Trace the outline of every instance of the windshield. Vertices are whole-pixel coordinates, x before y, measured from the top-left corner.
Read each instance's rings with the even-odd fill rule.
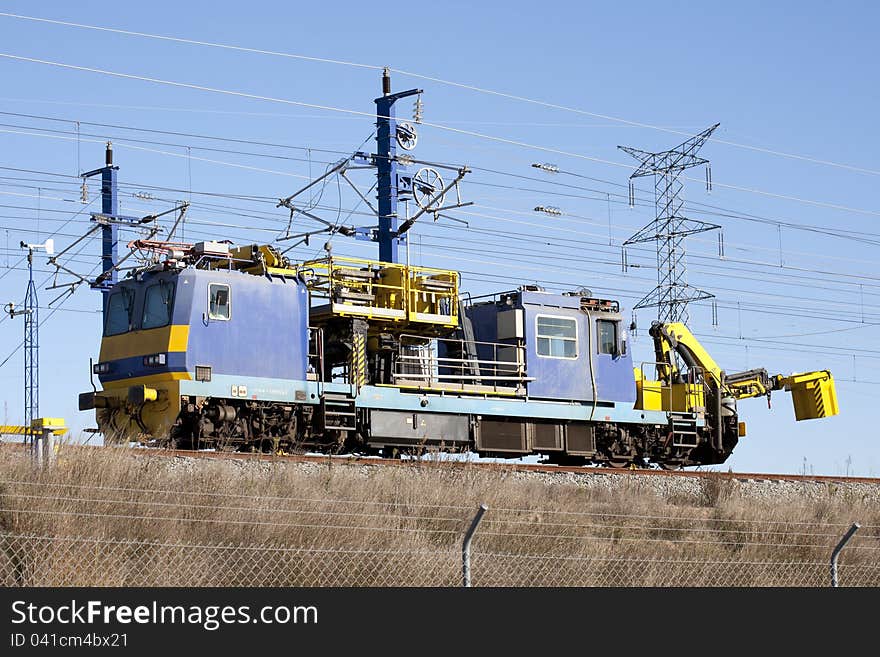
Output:
[[[174,292],[174,284],[172,283],[163,281],[146,289],[142,325],[143,329],[155,328],[168,325],[171,321],[172,307]]]
[[[107,305],[105,324],[105,335],[110,336],[128,332],[131,328],[132,313],[134,302],[134,290],[129,288],[125,288],[117,292],[110,295]]]

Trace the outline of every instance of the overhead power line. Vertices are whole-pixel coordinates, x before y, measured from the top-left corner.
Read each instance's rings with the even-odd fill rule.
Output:
[[[121,34],[195,45],[206,46],[230,50],[283,57],[323,63],[335,64],[368,69],[380,70],[384,67],[341,60],[302,55],[223,44],[214,43],[189,39],[138,32],[119,29],[88,25],[66,21],[21,15],[5,12],[0,12],[0,16],[33,21]]]
[[[858,231],[839,229],[832,230],[819,226],[801,225],[788,221],[775,220],[733,210],[729,211],[719,206],[697,202],[687,202],[686,206],[696,206],[721,210],[721,212],[702,211],[708,214],[787,227],[791,229],[821,233],[840,239],[849,239],[868,243],[864,238],[880,237],[880,235]],[[340,153],[344,152],[300,146],[218,136],[158,130],[122,125],[80,121],[72,119],[20,113],[0,112],[4,114],[73,124],[78,123],[116,128],[135,131],[177,135],[212,140],[319,152]],[[130,145],[131,148],[182,158],[194,159],[210,163],[239,168],[257,170],[261,172],[283,174],[289,176],[297,176],[286,172],[279,172],[258,167],[253,167],[206,158],[200,158],[178,153],[172,153]],[[485,171],[490,173],[522,179],[534,180],[539,183],[576,189],[589,189],[552,180],[547,180],[499,170],[480,167],[474,167],[474,171]],[[583,198],[589,200],[603,200],[602,198],[540,190],[506,186],[493,183],[474,181],[474,184],[556,195]],[[578,178],[584,178],[609,185],[623,186],[617,183],[569,171],[561,170],[558,172]],[[171,145],[182,148],[189,148],[189,145],[123,138],[123,142],[131,141],[164,145]],[[229,150],[228,152],[256,157],[281,157],[277,156]],[[76,135],[75,131],[58,131],[38,127],[31,129],[49,132],[60,132],[65,134]],[[600,189],[590,190],[608,197],[609,192]],[[216,150],[206,147],[193,146],[197,149]],[[611,192],[616,197],[625,198],[622,194]],[[227,152],[225,149],[215,149],[221,152]],[[842,206],[834,206],[840,209],[847,209]],[[51,135],[32,135],[45,137]],[[101,135],[103,139],[108,135]]]
[[[214,208],[239,216],[261,219],[277,223],[280,218],[272,214],[264,213],[256,214],[252,211],[248,212],[240,212],[239,209],[226,205],[197,202],[196,205],[200,205],[208,208]],[[468,216],[483,217],[495,220],[516,223],[527,226],[532,224],[528,221],[520,221],[512,219],[508,217],[501,217],[474,212],[462,212]],[[779,267],[774,263],[768,263],[752,260],[743,260],[739,258],[725,258],[725,265],[728,266],[728,263],[739,262],[750,265]],[[592,243],[588,241],[577,240],[573,237],[568,239],[564,242],[541,240],[542,243],[546,242],[548,246],[554,246],[558,248],[565,248],[568,242],[575,241],[586,244]],[[839,272],[810,269],[805,271],[809,273],[815,273],[833,277],[844,276],[853,277]],[[246,228],[251,226],[239,226],[235,224],[225,224],[217,222],[199,222],[205,225],[224,226],[231,228]],[[704,259],[708,261],[707,265],[712,267],[712,261],[716,259],[715,257],[696,255],[693,256]],[[511,209],[498,208],[498,210],[505,212],[511,212],[519,214],[531,214],[521,212]],[[583,231],[558,228],[574,235],[578,234],[582,234]],[[56,210],[47,207],[46,212],[55,212],[66,213],[66,211]],[[563,221],[570,221],[576,223],[581,223],[570,217],[566,217]],[[254,197],[267,202],[271,202],[270,198]],[[25,206],[11,206],[22,209],[35,209]],[[787,269],[791,269],[798,270],[803,268],[786,266]],[[177,202],[173,199],[166,199],[168,203]],[[860,280],[865,280],[865,276],[854,277]],[[241,195],[221,195],[237,197]],[[333,209],[329,205],[323,209]],[[604,248],[599,250],[607,252]],[[264,229],[272,231],[274,229]],[[129,186],[137,186],[133,184]]]
[[[374,70],[383,70],[384,66],[263,49],[201,40],[84,24],[68,21],[23,15],[0,11],[0,16],[17,19],[157,40],[249,53]],[[690,134],[676,129],[614,116],[486,88],[392,67],[387,67],[391,72],[444,85],[552,109],[596,118],[634,127],[654,130],[684,136]],[[785,152],[764,147],[740,143],[722,139],[715,139],[718,143],[755,152],[839,168],[855,172],[880,176],[880,171],[819,158]]]
[[[241,212],[236,208],[226,205],[197,202],[193,205],[221,210],[226,214],[259,219],[277,224],[281,219],[273,214],[248,212]],[[571,237],[561,242],[557,240],[537,239],[532,241],[556,248],[568,248],[570,242],[576,242],[580,244],[597,244],[599,248],[589,249],[612,255],[607,247],[596,242],[581,240]],[[515,223],[526,226],[533,225],[528,221],[522,221],[475,212],[462,211],[466,216],[483,217],[494,220]],[[250,222],[246,225],[223,223],[214,221],[208,222],[198,221],[199,225],[224,227],[236,229],[254,229]],[[729,263],[741,262],[751,265],[778,267],[775,263],[767,263],[751,260],[746,261],[738,258],[725,259],[725,269],[729,267]],[[814,269],[810,269],[806,272],[835,277],[842,276],[852,276],[832,271],[822,271]],[[694,255],[707,261],[706,266],[713,268],[719,268],[712,263],[717,258],[708,256]],[[576,235],[584,234],[582,230],[557,228]],[[46,212],[57,212],[66,214],[66,211],[47,208]],[[529,241],[528,236],[524,235],[517,235],[517,239]],[[802,278],[801,276],[784,274],[782,276],[798,279]],[[275,232],[278,228],[259,228],[269,232]],[[25,206],[11,206],[23,209],[35,209]],[[517,211],[508,209],[499,209],[499,210],[517,213]],[[746,277],[740,277],[750,280],[765,280]],[[168,203],[177,202],[173,199],[166,199]],[[328,206],[321,206],[325,209],[335,209]],[[862,281],[866,277],[855,277]],[[574,219],[566,218],[566,221],[575,221]],[[798,280],[797,285],[805,285]],[[825,289],[831,289],[824,286],[819,286]],[[30,217],[20,217],[25,220]],[[866,283],[866,285],[872,286],[874,284]],[[747,292],[744,290],[736,290],[740,292]],[[521,212],[518,214],[530,214]],[[827,279],[822,281],[828,283]],[[857,283],[848,283],[852,285]]]
[[[64,63],[4,53],[0,53],[0,57],[14,60],[34,63],[140,81],[258,100],[312,108],[351,115],[368,117],[372,120],[378,117],[372,113],[250,93],[150,77]],[[443,124],[421,121],[422,125],[454,133],[573,158],[619,167],[630,167],[626,164],[605,159],[488,134],[456,128]],[[844,205],[786,195],[748,187],[716,182],[715,186],[742,192],[751,193],[821,207],[874,216],[880,216],[880,211],[849,207]],[[683,175],[684,179],[695,180]]]
[[[368,117],[372,120],[379,118],[389,118],[368,112],[311,103],[207,86],[162,79],[64,63],[4,53],[0,53],[0,57],[18,61],[35,63],[67,69],[101,74],[121,78],[196,90],[270,102],[306,107],[358,116]],[[628,165],[599,158],[510,139],[425,121],[421,121],[421,125],[464,135],[536,150],[615,166],[624,167]]]

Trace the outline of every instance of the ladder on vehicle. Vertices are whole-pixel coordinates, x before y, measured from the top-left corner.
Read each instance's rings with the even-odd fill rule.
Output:
[[[462,341],[461,356],[464,361],[464,369],[463,373],[477,377],[480,375],[480,370],[476,348],[476,341],[472,323],[466,312],[464,302],[459,300],[459,316],[463,340]],[[477,384],[481,383],[480,379],[476,378],[473,382]]]
[[[696,419],[689,414],[671,412],[668,413],[672,442],[672,446],[689,448],[696,447],[699,441],[699,437]]]
[[[342,393],[324,392],[320,405],[324,429],[347,432],[356,431],[356,413],[355,400],[351,397]]]

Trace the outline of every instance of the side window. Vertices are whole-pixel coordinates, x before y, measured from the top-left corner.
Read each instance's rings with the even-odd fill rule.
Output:
[[[617,322],[609,320],[597,320],[598,346],[598,352],[604,354],[617,354]]]
[[[109,296],[107,306],[104,335],[109,336],[121,334],[127,332],[131,329],[131,324],[134,302],[135,293],[133,289],[125,288]]]
[[[142,325],[143,329],[157,328],[168,325],[171,321],[174,292],[174,284],[164,281],[146,288]]]
[[[230,289],[229,285],[212,283],[208,285],[209,305],[209,319],[218,320],[230,320]]]
[[[537,352],[539,356],[557,358],[576,359],[578,354],[577,345],[577,324],[574,318],[538,315],[536,319]]]

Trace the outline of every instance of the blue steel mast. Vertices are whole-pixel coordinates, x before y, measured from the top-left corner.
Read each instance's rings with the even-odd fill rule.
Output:
[[[414,89],[392,94],[389,70],[385,68],[382,80],[383,96],[375,99],[377,110],[377,130],[376,134],[377,148],[375,159],[377,170],[378,214],[378,223],[377,240],[379,244],[379,261],[394,263],[398,262],[398,246],[401,239],[398,235],[398,170],[399,166],[396,154],[397,132],[397,123],[395,111],[395,104],[397,100],[422,93],[421,89]]]
[[[117,172],[119,167],[113,165],[112,141],[106,144],[104,167],[81,174],[82,179],[101,174],[102,213],[103,217],[102,228],[102,275],[98,278],[102,281],[101,288],[106,301],[108,291],[117,281],[117,271],[115,267],[118,257],[118,227],[116,222],[118,206],[117,197]]]
[[[383,95],[375,99],[376,109],[376,152],[371,154],[359,150],[343,159],[291,195],[280,199],[276,207],[286,207],[291,211],[287,234],[277,240],[299,239],[289,250],[302,243],[308,244],[309,238],[319,233],[340,234],[379,243],[379,262],[399,263],[399,244],[406,244],[407,234],[418,218],[427,213],[433,214],[435,222],[443,211],[464,207],[473,203],[461,201],[458,185],[470,170],[465,166],[456,166],[420,161],[407,154],[398,156],[397,148],[410,151],[417,145],[418,137],[415,127],[407,121],[397,121],[395,105],[398,100],[424,93],[421,88],[391,94],[390,68],[383,70],[382,85]],[[349,185],[378,218],[378,225],[361,227],[347,226],[321,218],[312,212],[315,204],[306,204],[304,209],[294,199],[331,176],[338,176]],[[374,206],[369,200],[346,175],[347,171],[375,167],[378,205]],[[289,229],[296,214],[323,224],[323,228],[290,235]],[[417,207],[414,215],[408,216],[400,224],[399,205],[402,198],[404,202],[413,201]],[[456,171],[456,177],[446,185],[436,168]],[[414,108],[413,122],[421,123],[422,105],[418,99]],[[444,206],[445,195],[455,188],[456,201]],[[423,165],[415,174],[409,175],[406,168],[411,164]],[[464,221],[451,217],[446,217],[455,221]]]

